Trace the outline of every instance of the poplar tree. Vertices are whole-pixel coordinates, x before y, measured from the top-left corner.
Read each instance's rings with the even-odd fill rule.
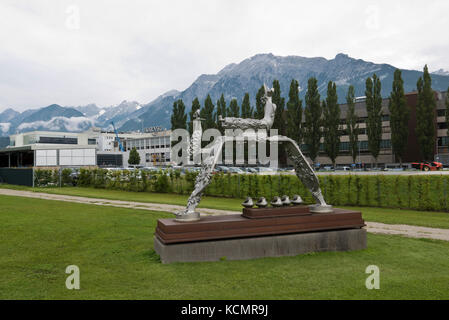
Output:
[[[366,124],[368,139],[368,148],[371,154],[374,157],[377,168],[377,159],[379,155],[382,135],[382,108],[381,85],[380,79],[374,73],[372,80],[370,77],[366,81],[366,89],[365,93],[366,97],[366,104],[368,119]]]
[[[356,158],[359,151],[358,140],[359,128],[358,123],[358,117],[355,112],[355,91],[354,86],[350,85],[346,98],[347,107],[346,120],[347,133],[349,137],[350,153],[352,157],[354,163],[356,162]]]
[[[185,106],[182,100],[180,99],[176,101],[175,101],[173,105],[173,109],[171,117],[171,128],[172,130],[177,129],[187,129],[187,125],[186,120],[187,122],[187,116],[185,112]]]
[[[446,125],[448,129],[447,132],[448,138],[447,142],[449,148],[449,86],[446,93],[445,105],[446,107],[445,118],[446,116]]]
[[[287,103],[287,136],[297,142],[299,146],[301,146],[302,138],[302,101],[299,97],[298,81],[293,79],[290,85],[289,96],[289,100]]]
[[[400,70],[396,69],[394,73],[394,79],[392,87],[392,91],[390,95],[389,104],[390,118],[391,136],[392,150],[402,167],[402,161],[406,150],[409,132],[408,127],[408,123],[410,115],[409,109],[407,105],[403,85],[404,83],[402,79]]]
[[[284,135],[285,133],[285,125],[283,117],[284,110],[285,100],[281,95],[280,85],[278,80],[274,80],[273,83],[273,88],[274,90],[272,98],[272,103],[276,104],[276,108],[274,120],[272,129],[277,129],[280,135]]]
[[[216,116],[214,112],[215,107],[209,94],[208,94],[205,100],[204,104],[204,108],[201,109],[200,114],[201,118],[204,119],[203,127],[203,131],[208,130],[206,129],[216,128],[217,126],[216,122],[215,120]]]
[[[182,100],[180,99],[176,101],[175,101],[173,105],[173,109],[171,117],[171,130],[180,129],[187,129],[187,115],[185,112],[185,106]],[[172,146],[178,143],[178,141],[171,141]],[[139,162],[140,164],[140,160],[139,158]]]
[[[229,108],[228,106],[226,113],[227,111],[227,116],[232,117],[236,117],[236,118],[240,117],[240,112],[237,100],[234,98],[230,101]]]
[[[280,85],[278,80],[273,80],[273,89],[274,91],[272,97],[272,101],[276,106],[275,114],[272,129],[277,129],[279,135],[286,135],[286,124],[284,119],[284,115],[285,99],[281,96],[281,92]],[[278,148],[279,156],[279,162],[281,166],[285,166],[287,162],[287,157],[285,149],[283,145],[279,144]]]
[[[245,95],[242,104],[242,109],[241,114],[242,118],[251,118],[253,117],[254,109],[252,108],[250,104],[250,100],[249,93],[245,93]]]
[[[320,144],[320,140],[322,136],[321,126],[322,124],[322,109],[320,101],[320,95],[318,91],[317,82],[317,78],[310,78],[308,81],[308,86],[305,98],[305,108],[304,112],[305,118],[305,122],[304,139],[308,149],[309,156],[314,164],[319,152]]]
[[[416,118],[417,122],[416,129],[416,133],[421,155],[423,160],[433,160],[434,156],[435,136],[435,125],[434,121],[436,105],[436,101],[434,93],[431,86],[431,78],[426,64],[425,64],[423,77],[419,78],[417,83],[418,95],[418,103],[416,109]]]
[[[218,101],[217,99],[217,108],[216,117],[215,121],[217,122],[217,127],[223,135],[224,131],[222,127],[222,123],[218,121],[219,116],[226,117],[226,102],[224,98],[224,97],[223,93]]]
[[[265,89],[263,85],[259,89],[256,96],[256,109],[254,113],[254,118],[257,119],[262,119],[264,116],[264,110],[265,102],[263,98],[265,93]]]
[[[200,102],[199,102],[198,98],[196,98],[192,101],[192,105],[191,110],[189,113],[190,120],[189,121],[188,127],[190,135],[192,135],[193,131],[193,114],[198,110],[201,108]]]
[[[335,168],[335,163],[339,152],[340,146],[340,113],[340,107],[338,104],[338,98],[336,90],[336,84],[331,81],[328,84],[326,101],[323,104],[323,120],[324,126],[323,130],[324,142],[324,149],[329,158],[331,159],[333,167]]]

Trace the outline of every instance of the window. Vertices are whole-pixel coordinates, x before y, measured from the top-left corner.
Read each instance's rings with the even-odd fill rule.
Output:
[[[78,144],[78,140],[77,138],[59,137],[40,137],[38,143],[47,144]]]
[[[446,122],[441,122],[443,123],[438,123],[438,129],[447,129],[448,127]]]
[[[440,117],[445,117],[446,113],[446,110],[444,109],[441,109],[437,110],[437,116]]]
[[[382,149],[390,149],[391,147],[391,140],[381,140],[380,147]]]

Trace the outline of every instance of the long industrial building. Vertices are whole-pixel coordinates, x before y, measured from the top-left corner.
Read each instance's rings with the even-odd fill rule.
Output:
[[[435,160],[449,164],[448,134],[445,113],[446,106],[445,105],[446,92],[435,92],[436,102],[436,108],[434,117],[435,121],[435,134],[436,138],[434,148]],[[369,167],[374,166],[375,161],[368,149],[368,137],[366,131],[367,114],[366,107],[366,101],[363,99],[357,99],[355,105],[355,111],[359,119],[359,126],[360,130],[358,138],[359,142],[359,152],[355,162]],[[416,109],[418,97],[417,91],[405,94],[408,108],[410,108],[409,131],[407,147],[403,161],[405,163],[420,161],[421,159],[415,131],[416,125]],[[380,146],[380,154],[377,160],[378,166],[382,167],[389,164],[398,163],[392,151],[391,140],[390,113],[388,106],[389,98],[382,100],[382,140]],[[336,160],[336,164],[340,166],[352,164],[352,157],[350,151],[349,136],[345,133],[346,127],[345,120],[348,106],[345,104],[341,104],[341,123],[343,135],[341,136],[340,153]],[[321,165],[330,165],[331,161],[326,155],[324,151],[324,145],[322,144],[320,150],[320,154],[315,161]]]

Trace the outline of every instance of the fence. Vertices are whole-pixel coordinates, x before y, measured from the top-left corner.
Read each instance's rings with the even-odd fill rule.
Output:
[[[31,168],[0,168],[0,183],[5,183],[17,185],[32,186],[33,186],[33,169]]]

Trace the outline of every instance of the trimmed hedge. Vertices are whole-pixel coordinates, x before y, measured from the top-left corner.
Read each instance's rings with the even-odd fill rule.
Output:
[[[380,175],[320,175],[319,179],[324,196],[327,202],[335,206],[363,206],[410,209],[429,211],[444,211],[449,212],[449,175]],[[133,170],[109,171],[105,169],[81,169],[78,178],[78,186],[141,192],[153,192],[185,194],[190,194],[194,187],[197,172],[187,172],[183,176],[179,170],[162,170],[150,173],[142,170]],[[218,173],[213,176],[211,183],[205,190],[205,195],[211,196],[235,198],[242,198],[249,196],[256,198],[263,196],[269,200],[275,196],[299,194],[306,203],[314,203],[313,199],[310,193],[295,175],[280,175],[228,174]],[[60,171],[56,170],[35,170],[35,186],[61,186],[71,185],[70,169]]]

